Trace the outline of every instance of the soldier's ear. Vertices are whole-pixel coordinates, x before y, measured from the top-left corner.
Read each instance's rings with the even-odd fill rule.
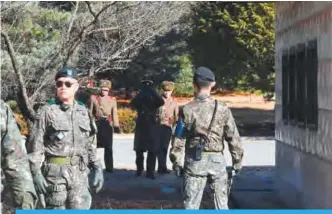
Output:
[[[211,90],[216,84],[216,82],[212,82],[211,85]]]

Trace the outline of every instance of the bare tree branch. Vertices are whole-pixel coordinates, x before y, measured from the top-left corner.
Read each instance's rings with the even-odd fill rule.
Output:
[[[12,43],[11,42],[9,37],[6,32],[2,31],[1,30],[1,35],[4,39],[6,44],[8,53],[10,57],[14,71],[18,79],[18,82],[20,90],[23,100],[24,104],[24,108],[26,108],[28,112],[26,112],[28,117],[28,119],[33,121],[35,118],[35,113],[29,101],[28,94],[27,96],[26,88],[24,83],[23,76],[19,69],[18,70],[18,65],[15,56],[15,54]]]
[[[80,45],[84,40],[86,36],[87,32],[88,29],[92,26],[97,23],[99,16],[110,7],[116,3],[117,2],[113,2],[109,4],[108,4],[101,9],[94,17],[94,20],[92,21],[84,27],[83,28],[78,35],[76,42],[72,43],[72,44],[69,48],[66,59],[64,65],[65,66],[71,63],[72,58],[75,53]]]
[[[69,41],[70,33],[71,30],[75,19],[76,17],[77,12],[79,4],[79,1],[77,1],[76,4],[73,15],[72,16],[68,29],[67,34],[67,39],[64,41]]]
[[[84,2],[87,4],[89,11],[93,16],[95,20],[96,18],[97,20],[95,12],[93,10],[91,5],[89,1]]]

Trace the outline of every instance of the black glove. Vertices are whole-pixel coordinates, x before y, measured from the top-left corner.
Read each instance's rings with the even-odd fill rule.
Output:
[[[177,177],[183,177],[184,171],[183,173],[183,168],[176,164],[174,165],[173,166],[173,170],[174,170]]]
[[[228,170],[228,177],[231,178],[237,175],[240,171],[241,170],[237,169],[232,168],[229,172]]]
[[[118,134],[120,134],[120,128],[118,127],[114,127],[114,132]]]

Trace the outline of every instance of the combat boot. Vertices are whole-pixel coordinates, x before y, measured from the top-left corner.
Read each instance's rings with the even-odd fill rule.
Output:
[[[155,180],[156,178],[153,172],[147,172],[146,175],[146,177],[150,179]]]

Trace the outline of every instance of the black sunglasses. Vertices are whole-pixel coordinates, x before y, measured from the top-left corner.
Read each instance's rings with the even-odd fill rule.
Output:
[[[62,82],[64,81],[56,81],[56,86],[59,88],[63,86],[63,84],[68,88],[69,88],[73,85],[76,84],[68,81]]]

